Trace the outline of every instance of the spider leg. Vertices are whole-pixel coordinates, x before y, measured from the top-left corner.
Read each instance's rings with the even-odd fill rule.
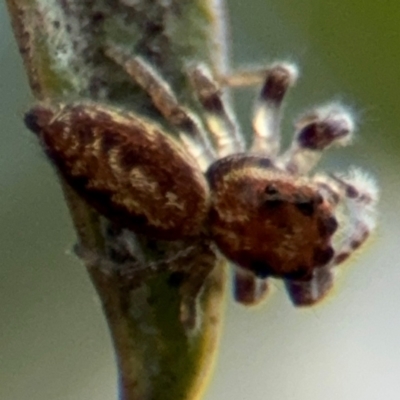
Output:
[[[227,102],[224,98],[219,85],[213,78],[208,68],[204,65],[198,65],[189,69],[189,75],[192,85],[196,92],[199,100],[206,112],[205,116],[208,127],[216,143],[216,147],[219,159],[233,153],[237,153],[244,150],[244,144],[243,139],[239,131],[238,125],[233,114],[229,108]]]
[[[280,162],[287,171],[294,174],[306,174],[316,165],[320,158],[323,151],[332,145],[340,145],[344,146],[349,144],[354,128],[354,123],[349,113],[341,106],[335,104],[316,109],[306,114],[295,123],[296,133],[291,146],[280,158]]]
[[[342,263],[348,259],[354,251],[361,247],[375,227],[376,223],[376,206],[378,198],[378,189],[375,182],[371,178],[361,171],[357,169],[352,169],[348,175],[343,177],[335,176],[331,176],[331,181],[327,178],[319,177],[319,184],[330,186],[336,184],[339,196],[336,200],[336,191],[332,192],[332,203],[336,203],[339,198],[343,201],[349,212],[350,218],[345,230],[342,234],[342,239],[335,245],[335,255],[331,261],[326,265],[315,269],[312,279],[308,281],[285,280],[287,290],[294,304],[298,306],[302,306],[313,305],[322,299],[329,291],[333,285],[334,275],[333,267]]]
[[[278,154],[280,147],[280,126],[282,102],[285,94],[290,86],[294,85],[298,74],[295,66],[288,64],[280,63],[272,66],[268,71],[263,85],[254,107],[253,116],[253,124],[254,136],[251,151],[261,153],[267,157],[274,157]]]
[[[259,303],[264,299],[268,292],[268,284],[267,279],[262,279],[255,277],[253,273],[238,267],[236,267],[234,273],[234,297],[236,301],[242,304],[247,305],[255,305]]]
[[[341,176],[331,175],[332,179],[337,183],[343,194],[344,201],[350,216],[350,220],[341,242],[337,247],[335,256],[332,264],[337,265],[343,263],[356,250],[362,246],[376,226],[376,206],[378,199],[378,189],[375,181],[363,172],[358,169],[353,168],[347,176]]]
[[[260,85],[265,81],[265,77],[269,70],[268,66],[262,68],[254,68],[250,69],[236,70],[232,73],[226,74],[219,77],[218,76],[218,80],[222,86],[227,86],[231,88],[237,88],[253,86]]]
[[[176,128],[182,141],[194,157],[198,160],[200,167],[204,170],[215,160],[216,156],[207,134],[200,120],[186,108],[180,105],[169,84],[163,79],[159,75],[153,67],[139,56],[132,57],[124,53],[121,49],[112,46],[106,49],[106,55],[124,68],[124,69],[142,89],[146,91],[152,100],[154,105],[168,122]]]

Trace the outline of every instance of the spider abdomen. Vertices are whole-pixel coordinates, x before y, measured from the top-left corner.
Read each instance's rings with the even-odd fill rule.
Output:
[[[156,125],[152,124],[132,113],[124,113],[109,106],[89,103],[78,103],[66,105],[39,104],[28,112],[25,119],[27,126],[40,137],[47,153],[67,182],[99,212],[111,220],[137,232],[150,234],[157,238],[174,239],[198,234],[202,227],[208,208],[208,185],[195,161],[176,141],[169,137]]]
[[[314,268],[326,265],[331,259],[334,253],[330,243],[336,228],[329,204],[322,197],[315,186],[307,178],[299,179],[278,169],[266,158],[248,155],[235,155],[215,162],[207,174],[211,189],[211,204],[209,220],[212,237],[225,255],[240,266],[251,271],[260,278],[274,276],[304,280],[311,279]]]

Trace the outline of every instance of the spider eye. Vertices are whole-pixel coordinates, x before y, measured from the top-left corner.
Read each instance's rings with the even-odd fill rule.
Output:
[[[315,249],[313,257],[313,261],[316,266],[322,266],[326,265],[329,261],[331,261],[334,256],[334,251],[332,247],[328,247],[324,249]]]
[[[314,215],[315,209],[315,203],[312,199],[311,201],[307,201],[298,203],[295,204],[297,209],[305,216],[309,216],[310,217]]]
[[[267,184],[264,190],[265,195],[266,195],[263,199],[263,208],[273,209],[281,206],[284,202],[280,196],[280,192],[276,184],[274,183],[271,183]]]
[[[327,237],[331,236],[335,233],[338,228],[338,223],[335,217],[331,216],[331,217],[320,219],[318,222],[318,228],[319,232],[322,237]]]
[[[272,184],[269,184],[265,187],[264,192],[265,194],[273,196],[271,195],[274,195],[279,194],[279,190],[277,188],[275,184],[271,183]]]

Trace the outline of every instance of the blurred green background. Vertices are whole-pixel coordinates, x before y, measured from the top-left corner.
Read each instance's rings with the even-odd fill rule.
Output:
[[[399,399],[400,387],[400,260],[399,255],[400,217],[398,212],[400,200],[399,130],[400,56],[400,4],[397,0],[344,2],[325,0],[252,0],[248,1],[230,0],[228,4],[230,10],[233,66],[257,65],[277,59],[296,61],[301,68],[301,80],[290,96],[285,118],[286,144],[290,138],[291,124],[296,114],[311,106],[334,99],[349,105],[357,116],[359,128],[354,147],[329,153],[322,164],[323,168],[339,170],[358,164],[378,178],[382,193],[379,229],[370,246],[350,263],[342,268],[334,293],[322,304],[309,310],[297,310],[291,306],[281,285],[277,283],[267,303],[255,310],[245,309],[228,300],[226,323],[219,360],[206,399],[257,400],[338,400]],[[69,252],[75,238],[61,193],[53,173],[32,136],[22,125],[21,116],[32,100],[3,2],[0,2],[0,112],[2,145],[0,149],[0,251],[2,262],[0,269],[0,399],[105,400],[115,399],[115,372],[108,334],[95,294],[83,268]],[[250,128],[249,113],[254,92],[250,90],[237,93],[237,109],[244,128]]]

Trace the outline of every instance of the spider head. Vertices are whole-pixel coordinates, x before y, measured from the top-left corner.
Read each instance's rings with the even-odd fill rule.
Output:
[[[269,276],[306,281],[311,279],[315,268],[323,267],[334,257],[334,251],[331,245],[332,237],[337,229],[338,225],[333,213],[334,205],[330,199],[324,197],[317,184],[308,178],[299,178],[277,168],[269,159],[250,155],[234,155],[213,163],[207,174],[212,194],[212,204],[210,214],[210,224],[212,237],[222,252],[239,266],[254,273],[259,278],[265,278]]]

